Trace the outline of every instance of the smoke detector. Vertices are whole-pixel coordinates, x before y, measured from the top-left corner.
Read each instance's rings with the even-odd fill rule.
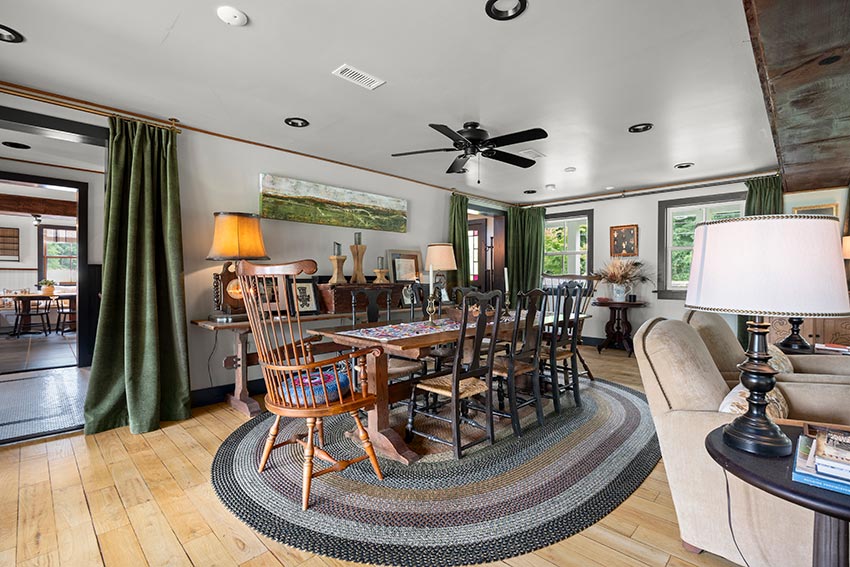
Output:
[[[231,6],[221,6],[217,8],[217,14],[220,20],[224,22],[225,24],[238,27],[245,26],[248,22],[248,18],[245,13]]]

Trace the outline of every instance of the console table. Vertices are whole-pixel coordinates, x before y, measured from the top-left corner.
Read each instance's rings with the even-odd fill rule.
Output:
[[[761,457],[726,446],[722,439],[723,427],[715,429],[706,437],[705,446],[710,456],[727,471],[747,483],[773,495],[814,511],[813,567],[848,567],[848,521],[850,517],[850,496],[792,481],[791,476],[794,466],[797,442],[802,428],[791,426],[780,426],[793,442],[795,449],[789,457]]]
[[[630,302],[617,302],[611,301],[605,302],[593,301],[591,305],[599,307],[608,307],[610,311],[610,317],[605,329],[606,335],[605,340],[596,348],[600,354],[606,348],[615,346],[619,346],[627,351],[630,357],[633,351],[632,331],[632,327],[628,320],[628,308],[635,308],[644,307],[647,303],[642,301]]]

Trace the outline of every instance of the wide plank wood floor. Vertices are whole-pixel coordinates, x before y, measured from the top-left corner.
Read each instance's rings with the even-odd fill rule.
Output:
[[[257,534],[230,514],[218,501],[208,480],[211,461],[219,443],[247,418],[221,404],[193,410],[193,418],[145,435],[133,435],[125,428],[86,437],[79,433],[0,448],[0,566],[148,566],[336,567],[353,564],[292,549]],[[614,512],[582,533],[534,553],[491,564],[501,567],[617,567],[726,567],[734,564],[707,553],[694,555],[682,549],[663,464],[659,464],[639,489]],[[582,347],[594,374],[641,389],[636,362],[620,351],[607,351],[600,357],[592,347]]]

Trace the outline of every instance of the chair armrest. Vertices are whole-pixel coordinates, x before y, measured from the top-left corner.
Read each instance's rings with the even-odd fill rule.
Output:
[[[818,374],[829,374],[850,376],[850,356],[838,355],[788,355],[795,373]]]
[[[796,373],[780,373],[776,375],[777,383],[825,384],[842,385],[846,387],[850,387],[850,375],[809,373]]]
[[[778,382],[777,387],[781,390],[788,402],[789,408],[789,418],[798,420],[811,421],[850,425],[850,384],[806,382]],[[796,375],[800,376],[818,376],[816,375]]]

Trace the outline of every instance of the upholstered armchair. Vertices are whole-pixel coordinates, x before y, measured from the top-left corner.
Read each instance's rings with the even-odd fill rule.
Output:
[[[683,542],[744,565],[736,549],[728,526],[726,492],[723,469],[711,459],[704,447],[704,439],[709,432],[731,421],[736,415],[716,411],[730,389],[711,354],[696,330],[685,322],[655,318],[645,323],[636,334],[634,344],[642,380],[657,432]],[[729,475],[732,521],[739,544],[751,567],[800,566],[811,565],[813,512],[770,495]],[[782,383],[778,386],[788,400],[793,419],[850,423],[850,384],[824,383],[808,383],[801,389]]]

